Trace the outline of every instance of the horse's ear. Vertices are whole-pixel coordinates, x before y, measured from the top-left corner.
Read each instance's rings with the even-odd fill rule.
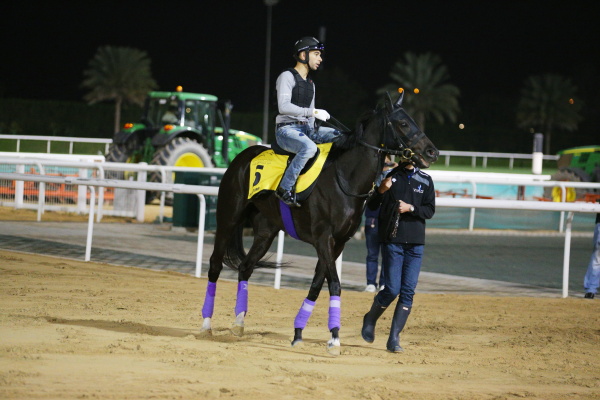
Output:
[[[385,105],[388,112],[389,113],[393,112],[394,108],[393,102],[389,92],[386,91]]]
[[[399,97],[395,104],[394,105],[395,108],[397,108],[401,107],[403,100],[404,94],[404,90],[401,90],[400,93]]]

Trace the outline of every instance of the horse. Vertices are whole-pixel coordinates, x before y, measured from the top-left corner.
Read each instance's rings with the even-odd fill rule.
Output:
[[[316,251],[318,259],[310,289],[295,319],[292,347],[302,343],[302,332],[308,321],[326,278],[330,297],[328,328],[332,338],[326,343],[329,354],[340,355],[341,286],[335,263],[346,243],[355,233],[361,224],[363,211],[368,197],[374,189],[374,183],[383,166],[385,154],[398,155],[406,162],[411,162],[422,168],[427,168],[439,157],[439,151],[402,107],[403,90],[395,102],[387,95],[382,106],[365,114],[359,120],[355,131],[345,134],[339,144],[335,142],[330,156],[333,160],[324,167],[307,199],[303,201],[300,208],[290,208],[276,198],[273,191],[266,191],[248,199],[250,180],[250,163],[255,156],[269,149],[264,146],[253,146],[246,149],[235,158],[222,177],[218,195],[214,249],[210,259],[207,288],[202,312],[203,320],[201,331],[210,334],[216,293],[216,284],[224,264],[238,272],[238,284],[234,323],[231,329],[234,335],[242,336],[248,304],[248,281],[256,268],[274,267],[275,263],[262,260],[280,230],[285,230],[282,213],[292,217],[297,238],[312,245]],[[251,247],[246,254],[242,241],[242,230],[248,222],[252,226],[254,237]]]

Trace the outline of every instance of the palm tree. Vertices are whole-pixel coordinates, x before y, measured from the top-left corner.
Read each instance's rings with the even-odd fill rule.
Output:
[[[577,87],[567,78],[552,73],[539,76],[533,76],[526,79],[517,108],[517,123],[520,128],[524,128],[545,134],[545,154],[550,154],[551,135],[555,129],[561,129],[570,132],[574,131],[578,128],[578,124],[582,119],[580,113],[583,103],[576,98]]]
[[[396,92],[399,86],[415,95],[405,96],[404,103],[405,107],[411,114],[419,126],[424,130],[426,118],[433,118],[441,124],[447,119],[454,123],[460,109],[458,103],[460,91],[455,85],[448,83],[449,75],[447,68],[441,62],[441,58],[435,54],[429,53],[418,55],[408,51],[393,66],[389,76],[394,80],[377,91],[378,96],[386,92]]]
[[[105,101],[115,101],[115,133],[119,130],[120,125],[121,109],[123,102],[127,102],[142,105],[148,91],[158,87],[151,74],[150,61],[146,52],[134,48],[106,46],[99,48],[89,64],[89,69],[84,71],[85,79],[82,83],[82,87],[92,89],[83,98],[90,104]]]

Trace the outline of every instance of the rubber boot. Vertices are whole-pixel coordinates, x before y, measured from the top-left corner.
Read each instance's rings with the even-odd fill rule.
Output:
[[[389,338],[386,345],[387,350],[391,352],[403,352],[403,349],[400,345],[400,333],[403,329],[407,321],[409,315],[411,311],[411,307],[403,305],[398,302],[395,309],[392,321]]]
[[[373,343],[375,338],[375,331],[376,323],[378,319],[383,313],[387,308],[379,304],[376,297],[375,297],[372,305],[370,311],[366,314],[363,319],[363,324],[361,334],[364,340],[369,343]]]

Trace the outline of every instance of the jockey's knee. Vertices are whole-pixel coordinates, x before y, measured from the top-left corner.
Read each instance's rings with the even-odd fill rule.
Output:
[[[300,153],[304,155],[309,158],[311,158],[317,153],[317,149],[318,149],[315,143],[311,142],[310,143],[306,143],[306,146],[302,149]]]

